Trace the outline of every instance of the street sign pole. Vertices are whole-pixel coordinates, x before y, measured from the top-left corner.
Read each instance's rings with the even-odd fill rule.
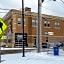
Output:
[[[1,33],[0,36],[0,64],[2,62],[1,57],[1,41],[4,39],[1,39],[2,35]]]
[[[0,64],[1,62],[1,39],[0,41]]]
[[[7,27],[8,26],[4,23],[2,18],[0,18],[0,64],[2,62],[1,57],[1,41],[4,40],[4,36],[3,33]]]

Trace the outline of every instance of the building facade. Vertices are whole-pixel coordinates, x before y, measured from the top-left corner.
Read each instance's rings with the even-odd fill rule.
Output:
[[[42,18],[41,22],[42,30],[41,28],[42,33],[41,31],[42,35],[41,34],[42,38],[42,43],[46,43],[47,39],[50,44],[55,44],[63,41],[64,39],[64,18],[62,17],[48,15],[42,14]],[[22,45],[22,34],[23,30],[22,25],[22,14],[21,10],[19,10],[11,9],[3,18],[6,23],[7,23],[8,27],[5,33],[5,34],[7,37],[8,38],[4,40],[7,46],[10,47],[21,47]],[[24,33],[25,45],[26,46],[30,47],[37,46],[37,27],[38,23],[37,25],[38,21],[38,14],[34,12],[31,12],[31,8],[26,7],[24,13],[24,29],[25,35]]]

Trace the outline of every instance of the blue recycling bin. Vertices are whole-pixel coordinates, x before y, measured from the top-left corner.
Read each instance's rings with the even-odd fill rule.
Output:
[[[53,50],[54,54],[55,55],[59,55],[59,47],[58,46],[54,46]]]

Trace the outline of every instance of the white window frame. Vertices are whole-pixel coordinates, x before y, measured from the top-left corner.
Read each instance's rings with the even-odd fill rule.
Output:
[[[50,21],[46,21],[45,19],[44,23],[44,27],[49,28],[50,26]],[[46,23],[46,27],[45,25]],[[48,25],[49,23],[49,27]]]
[[[60,22],[56,21],[55,23],[55,27],[56,29],[60,29]]]
[[[32,27],[36,27],[38,23],[38,20],[36,19],[32,19]],[[33,23],[34,23],[34,24],[33,25]]]
[[[20,17],[19,17],[17,21],[18,21],[18,25],[21,25],[22,23],[22,21]]]
[[[18,19],[21,19],[19,20],[20,24],[17,25],[23,26],[22,25],[22,18],[19,17]],[[26,19],[24,19],[24,26],[26,26]]]

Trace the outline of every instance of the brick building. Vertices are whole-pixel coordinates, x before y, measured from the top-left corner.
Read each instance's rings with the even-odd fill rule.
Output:
[[[63,41],[64,39],[64,18],[62,17],[48,15],[42,14],[42,23],[41,21],[42,27],[42,31],[41,29],[42,33],[42,43],[45,43],[48,38],[49,43],[53,43],[51,44],[56,43],[58,43]],[[7,37],[7,39],[5,41],[7,46],[12,47],[21,47],[22,45],[22,38],[21,40],[22,34],[22,12],[19,10],[11,9],[3,18],[6,23],[7,23],[8,27],[5,33],[5,34]],[[25,38],[24,36],[25,42],[25,46],[26,46],[32,47],[38,43],[36,43],[37,35],[37,25],[38,19],[37,21],[38,14],[34,12],[31,12],[31,8],[26,7],[24,13],[24,18],[25,16],[24,21],[24,25],[25,35],[24,33]]]

